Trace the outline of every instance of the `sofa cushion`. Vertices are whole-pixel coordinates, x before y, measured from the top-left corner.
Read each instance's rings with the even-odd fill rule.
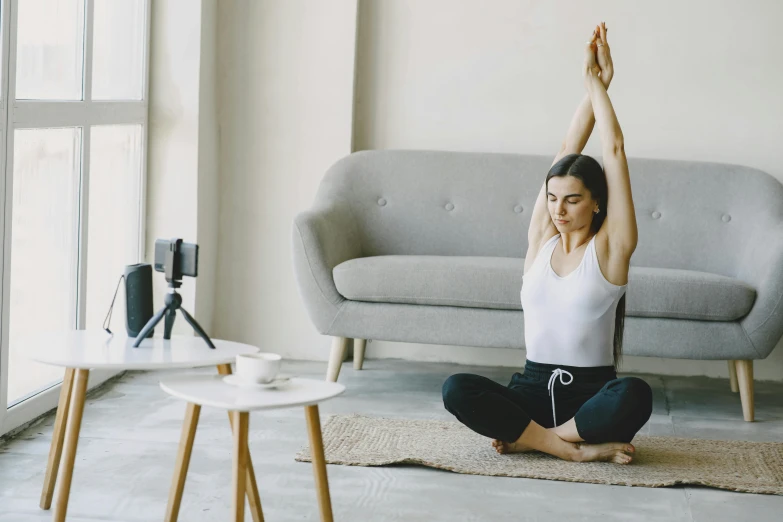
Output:
[[[522,310],[520,295],[524,262],[523,258],[462,256],[404,255],[387,255],[352,259],[335,266],[333,273],[336,289],[347,299],[358,301],[516,310]],[[734,278],[699,271],[631,266],[627,293],[626,316],[690,319],[716,321],[732,321],[743,317],[750,311],[756,296],[754,288]]]

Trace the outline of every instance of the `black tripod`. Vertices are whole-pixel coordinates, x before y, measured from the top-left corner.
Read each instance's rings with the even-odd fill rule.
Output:
[[[176,315],[176,311],[180,310],[187,321],[207,344],[210,348],[215,349],[214,345],[206,333],[192,316],[181,306],[182,298],[176,290],[183,283],[179,280],[183,277],[182,262],[183,255],[181,239],[174,239],[170,241],[156,240],[156,270],[165,272],[166,278],[169,284],[169,288],[164,300],[165,306],[151,318],[137,336],[133,345],[135,347],[139,347],[142,341],[147,337],[157,324],[165,316],[163,339],[169,340]],[[197,247],[191,255],[193,264],[184,271],[184,275],[196,277]],[[164,270],[159,269],[159,265],[164,265]]]
[[[133,346],[138,347],[142,341],[165,315],[164,330],[164,339],[170,339],[172,329],[176,315],[176,311],[180,310],[186,320],[207,344],[211,348],[216,348],[211,340],[195,319],[181,306],[182,300],[181,295],[175,289],[182,285],[179,281],[169,281],[169,290],[164,299],[165,306],[154,315],[147,323],[137,336]]]

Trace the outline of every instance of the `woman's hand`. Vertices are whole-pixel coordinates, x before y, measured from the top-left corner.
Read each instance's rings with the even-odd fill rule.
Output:
[[[597,36],[597,26],[592,33],[590,39],[587,43],[585,50],[585,56],[583,66],[583,76],[587,87],[588,86],[592,77],[600,77],[601,69],[597,62],[596,52]]]
[[[585,51],[585,58],[583,68],[583,75],[587,86],[592,76],[598,77],[607,90],[613,77],[614,71],[608,44],[606,40],[606,28],[604,23],[596,26],[587,44]]]
[[[598,32],[596,33],[597,59],[598,64],[601,71],[600,77],[604,86],[608,89],[614,74],[613,64],[607,39],[607,32],[608,30],[603,22],[600,26],[597,27]]]

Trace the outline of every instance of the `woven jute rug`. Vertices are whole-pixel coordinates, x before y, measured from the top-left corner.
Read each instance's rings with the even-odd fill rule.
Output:
[[[491,447],[491,440],[473,432],[460,423],[449,421],[389,419],[355,415],[334,415],[325,419],[322,429],[326,462],[330,464],[366,466],[380,466],[396,464],[416,464],[467,474],[517,477],[632,486],[661,487],[682,484],[700,485],[742,492],[783,495],[783,443],[710,440],[637,435],[632,442],[636,448],[634,461],[627,465],[600,462],[578,463],[566,461],[541,452],[501,455]],[[296,456],[297,461],[311,462],[309,447],[305,447]]]

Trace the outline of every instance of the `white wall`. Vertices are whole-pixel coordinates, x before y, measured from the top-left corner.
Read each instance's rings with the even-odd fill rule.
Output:
[[[211,336],[217,250],[218,198],[217,110],[215,65],[216,51],[216,0],[166,0],[152,2],[151,24],[149,146],[147,195],[146,262],[154,262],[154,243],[156,239],[179,237],[185,241],[199,243],[199,276],[195,279],[186,276],[179,291],[183,298],[182,306],[194,316]],[[163,274],[155,272],[153,278],[155,310],[162,307],[167,285]],[[192,334],[193,330],[179,313],[174,326],[174,334]],[[162,321],[156,328],[157,336],[163,333]]]
[[[584,44],[595,23],[606,21],[617,73],[609,91],[623,129],[628,156],[733,162],[760,168],[783,180],[783,160],[777,141],[783,133],[783,70],[780,66],[783,37],[776,27],[783,16],[783,3],[760,1],[626,2],[622,1],[398,0],[359,2],[354,126],[351,120],[354,65],[355,1],[323,2],[220,2],[218,33],[221,192],[220,252],[215,322],[220,336],[256,343],[290,357],[326,360],[330,341],[316,333],[305,314],[292,274],[289,239],[291,220],[296,213],[308,207],[326,167],[348,152],[352,134],[354,150],[396,148],[434,149],[554,154],[584,93],[580,72]],[[522,351],[372,342],[367,357],[396,357],[519,366],[525,359]],[[624,369],[657,373],[727,376],[726,362],[670,360],[626,357]],[[755,368],[757,379],[782,379],[783,351],[780,347]],[[584,153],[598,154],[598,143],[592,139]]]
[[[783,180],[783,168],[778,143],[783,127],[783,69],[780,65],[783,39],[778,28],[783,12],[783,2],[682,1],[630,2],[620,0],[568,1],[462,0],[399,0],[362,2],[360,9],[356,133],[356,150],[386,148],[425,148],[554,154],[585,91],[580,73],[584,45],[595,24],[605,20],[616,71],[609,93],[624,133],[627,153],[634,156],[734,162],[761,168]],[[589,144],[586,153],[599,154],[597,135]]]
[[[214,335],[214,309],[216,294],[217,263],[219,251],[219,165],[217,77],[217,0],[201,0],[201,27],[199,81],[199,134],[197,184],[198,188],[197,201],[197,234],[195,239],[199,245],[199,272],[196,283],[195,310],[191,310],[200,325],[210,336]]]
[[[356,0],[317,2],[306,0],[266,1],[249,0],[218,2],[218,86],[220,161],[220,216],[218,269],[215,312],[216,336],[249,343],[289,356],[323,358],[328,340],[318,335],[309,322],[296,289],[291,260],[290,231],[294,215],[311,204],[321,176],[330,165],[351,151],[354,51],[356,28]]]

